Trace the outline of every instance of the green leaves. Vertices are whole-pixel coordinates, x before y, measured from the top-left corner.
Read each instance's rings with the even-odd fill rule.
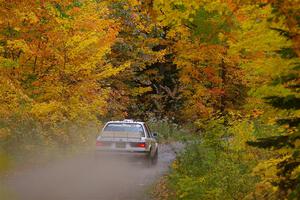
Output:
[[[19,65],[18,61],[15,61],[11,59],[4,58],[0,58],[0,67],[5,68],[15,68],[19,67]]]

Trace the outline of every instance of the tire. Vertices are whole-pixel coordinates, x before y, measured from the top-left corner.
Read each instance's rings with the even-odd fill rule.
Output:
[[[158,148],[153,156],[151,156],[151,153],[148,154],[147,161],[149,167],[154,166],[157,164],[158,158]]]
[[[158,149],[157,149],[152,159],[152,165],[156,165],[158,160]]]

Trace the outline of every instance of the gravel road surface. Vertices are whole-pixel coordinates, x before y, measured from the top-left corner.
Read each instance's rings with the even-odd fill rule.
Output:
[[[178,143],[160,145],[158,162],[156,166],[150,166],[146,164],[145,160],[135,157],[117,157],[113,159],[103,159],[95,158],[94,154],[90,153],[86,153],[78,156],[50,163],[46,166],[23,170],[7,177],[4,183],[16,200],[143,200],[150,199],[149,195],[149,191],[151,187],[159,177],[168,172],[170,163],[175,159],[176,153],[182,149],[183,145]]]

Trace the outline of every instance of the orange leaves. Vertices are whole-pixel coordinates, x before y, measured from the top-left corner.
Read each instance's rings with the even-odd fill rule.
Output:
[[[174,62],[180,70],[179,75],[179,79],[183,96],[186,100],[184,103],[186,108],[181,111],[185,113],[187,118],[201,118],[205,115],[209,116],[211,113],[215,113],[219,109],[228,109],[234,107],[244,98],[240,89],[243,83],[243,79],[241,71],[238,67],[241,60],[240,56],[236,54],[228,54],[229,46],[230,42],[237,39],[234,31],[239,30],[239,22],[244,22],[235,20],[240,17],[248,17],[249,11],[252,7],[242,3],[230,0],[222,1],[170,1],[158,0],[154,2],[154,7],[160,15],[157,18],[160,24],[168,27],[167,36],[166,38],[172,41],[171,51],[174,55]]]
[[[42,84],[41,83],[40,81],[34,81],[33,83],[32,81],[32,86],[38,87]]]
[[[1,104],[0,113],[1,119],[10,117],[20,112],[20,120],[33,119],[42,124],[46,124],[55,129],[57,123],[68,121],[75,121],[86,122],[106,113],[107,101],[109,90],[103,87],[103,80],[115,75],[130,65],[127,63],[113,68],[108,65],[106,57],[115,41],[119,31],[118,24],[113,20],[107,18],[110,13],[107,7],[107,2],[97,2],[92,0],[82,1],[65,0],[61,1],[26,1],[10,1],[0,2],[0,37],[2,42],[0,46],[0,80],[5,82],[0,84],[0,100]]]
[[[82,8],[77,7],[73,7],[70,12],[71,15],[75,15],[79,13],[80,13],[81,9]]]
[[[263,114],[265,112],[263,110],[255,109],[254,109],[252,113],[253,118],[257,118]]]
[[[238,6],[234,0],[227,0],[227,5],[230,10],[230,11],[234,13],[236,10],[237,8],[238,10]]]
[[[214,96],[221,96],[225,94],[225,93],[224,89],[218,88],[212,88],[214,89],[210,89],[209,92]]]
[[[216,68],[212,67],[208,67],[210,66],[206,67],[203,70],[204,73],[208,80],[214,84],[221,84],[222,82],[222,80],[219,76],[218,78],[218,73]]]

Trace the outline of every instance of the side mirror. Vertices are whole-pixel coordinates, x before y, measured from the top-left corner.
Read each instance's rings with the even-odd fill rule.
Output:
[[[153,137],[156,137],[154,138],[158,137],[158,133],[154,132],[152,133]]]

